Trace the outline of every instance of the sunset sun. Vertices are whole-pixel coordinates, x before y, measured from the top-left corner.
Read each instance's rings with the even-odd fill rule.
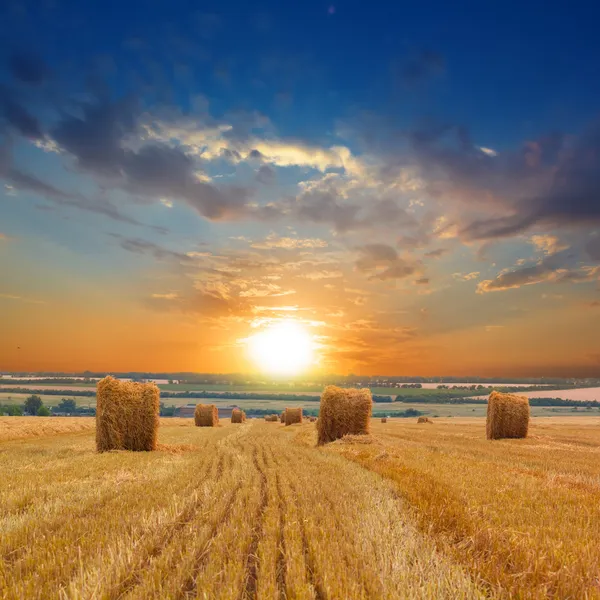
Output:
[[[314,344],[310,335],[302,325],[293,321],[285,321],[272,325],[248,338],[247,342],[249,355],[261,370],[272,374],[293,375],[301,373],[314,361]]]

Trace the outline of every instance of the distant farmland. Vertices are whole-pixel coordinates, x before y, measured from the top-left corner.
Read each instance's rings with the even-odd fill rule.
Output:
[[[548,391],[544,390],[529,391],[522,394],[530,398],[545,398],[550,397],[583,402],[590,401],[600,401],[600,387],[591,388],[584,388],[556,390],[550,389]],[[476,398],[486,398],[486,395],[481,395]]]

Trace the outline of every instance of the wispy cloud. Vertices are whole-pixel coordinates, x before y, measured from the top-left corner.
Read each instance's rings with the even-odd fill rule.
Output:
[[[0,293],[0,299],[8,300],[17,301],[34,304],[45,304],[46,302],[42,300],[35,299],[26,297],[19,295],[14,294]]]
[[[463,282],[479,278],[480,272],[471,272],[466,274],[460,273],[453,273],[453,275],[452,275],[455,280]]]

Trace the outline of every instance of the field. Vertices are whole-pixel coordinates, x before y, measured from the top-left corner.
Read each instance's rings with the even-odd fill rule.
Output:
[[[373,421],[373,434],[315,448],[315,424],[284,426],[259,420],[213,428],[195,428],[188,419],[162,419],[159,451],[152,453],[94,452],[94,419],[0,417],[0,532],[0,599],[165,598],[317,599],[374,598],[600,598],[600,545],[600,418],[534,418],[528,440],[486,441],[484,419],[437,419],[433,425],[418,425],[412,420]]]

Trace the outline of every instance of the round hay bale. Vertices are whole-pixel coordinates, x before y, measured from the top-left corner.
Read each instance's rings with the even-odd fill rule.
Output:
[[[99,452],[114,450],[149,451],[156,450],[159,420],[160,400],[160,389],[153,383],[146,384],[120,381],[109,375],[97,383],[96,434],[96,447]]]
[[[285,413],[285,424],[286,426],[297,423],[302,423],[303,417],[302,408],[286,408]]]
[[[219,423],[218,410],[215,404],[198,404],[195,409],[194,413],[195,425],[199,427],[213,427],[218,426]]]
[[[271,414],[273,415],[266,415],[265,417],[265,421],[270,422],[278,422],[279,420],[279,415],[275,414]]]
[[[488,401],[486,427],[486,433],[487,439],[517,438],[526,438],[528,434],[530,411],[529,401],[527,397],[514,394],[506,394],[495,391],[491,391]]]
[[[237,408],[236,408],[232,410],[231,423],[243,423],[245,420],[245,415],[241,409]]]
[[[417,423],[426,423],[433,424],[433,422],[429,417],[421,416],[419,417],[418,418]]]
[[[381,423],[387,423],[387,419],[388,418],[385,417],[381,418]]]
[[[317,421],[318,443],[320,445],[339,439],[348,434],[355,435],[369,434],[370,430],[370,421],[372,409],[372,397],[371,392],[368,388],[360,389],[347,389],[334,386],[326,386],[321,398],[319,417]]]

